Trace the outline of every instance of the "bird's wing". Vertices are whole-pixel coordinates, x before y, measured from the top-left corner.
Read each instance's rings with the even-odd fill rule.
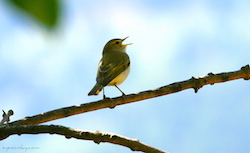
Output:
[[[114,53],[109,53],[108,55],[104,55],[99,64],[96,81],[104,86],[105,86],[115,78],[129,67],[130,63],[129,57],[126,53],[114,51]],[[110,56],[111,55],[113,56]]]

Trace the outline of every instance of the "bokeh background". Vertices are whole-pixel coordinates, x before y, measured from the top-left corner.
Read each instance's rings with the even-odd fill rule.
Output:
[[[11,118],[12,121],[59,108],[100,100],[102,96],[86,96],[95,83],[97,65],[101,57],[102,50],[107,41],[114,38],[123,38],[129,36],[125,43],[134,43],[126,49],[131,59],[131,72],[128,78],[120,87],[126,94],[157,88],[178,81],[186,80],[194,76],[203,76],[210,72],[217,73],[237,70],[249,63],[250,51],[250,0],[240,0],[221,1],[213,0],[186,0],[168,1],[133,0],[121,1],[111,0],[103,1],[99,0],[87,1],[72,0],[68,1],[64,0],[60,4],[61,9],[57,27],[52,30],[48,30],[41,24],[37,24],[34,20],[5,1],[0,1],[0,109],[7,111],[12,108],[15,113]],[[196,95],[191,89],[169,95],[115,107],[115,109],[103,109],[45,123],[50,124],[62,125],[77,129],[114,133],[131,138],[138,139],[142,142],[157,148],[174,153],[226,153],[231,152],[248,153],[250,149],[250,98],[249,94],[250,82],[242,79],[218,84],[203,86]],[[39,149],[26,151],[35,153],[50,152],[117,153],[133,152],[129,149],[121,146],[106,143],[96,144],[92,141],[87,141],[72,139],[66,139],[62,136],[45,134],[37,135],[14,135],[0,142],[0,152],[4,152],[6,147],[39,147]],[[105,91],[108,97],[116,97],[122,94],[114,87],[107,87]],[[11,149],[6,152],[25,152],[20,149]]]

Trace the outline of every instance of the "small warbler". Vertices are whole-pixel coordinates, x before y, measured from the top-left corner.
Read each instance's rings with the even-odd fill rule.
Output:
[[[103,98],[105,99],[106,97],[104,91],[104,87],[107,86],[114,86],[123,94],[121,95],[125,95],[123,91],[116,86],[118,85],[124,82],[124,81],[127,77],[130,71],[130,60],[128,55],[126,52],[126,48],[127,46],[132,44],[133,43],[127,44],[122,44],[123,41],[129,37],[127,37],[123,39],[113,39],[107,42],[107,43],[104,47],[102,54],[102,58],[99,63],[98,68],[96,80],[96,84],[88,94],[89,96],[92,95],[98,95],[102,90],[103,88]]]

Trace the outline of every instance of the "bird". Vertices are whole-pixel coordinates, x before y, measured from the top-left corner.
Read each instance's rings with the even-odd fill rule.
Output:
[[[99,95],[99,94],[103,89],[103,99],[107,99],[106,98],[104,91],[104,87],[107,86],[115,86],[122,94],[123,97],[126,94],[116,85],[119,85],[125,81],[130,72],[130,59],[127,53],[126,52],[126,48],[127,46],[132,44],[133,43],[126,44],[122,44],[124,40],[125,40],[129,37],[127,37],[123,39],[113,39],[107,42],[103,49],[102,56],[102,57],[98,65],[98,67],[96,79],[96,83],[89,93],[88,92],[89,97],[91,95]]]

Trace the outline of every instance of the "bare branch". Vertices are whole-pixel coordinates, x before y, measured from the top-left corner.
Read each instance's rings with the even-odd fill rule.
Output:
[[[98,144],[102,142],[107,142],[127,147],[131,149],[133,151],[140,151],[150,153],[168,153],[152,147],[142,143],[138,140],[134,139],[130,139],[125,137],[114,134],[104,133],[98,131],[94,132],[77,130],[70,128],[62,126],[54,125],[22,125],[20,126],[5,126],[0,128],[0,140],[2,140],[6,138],[11,135],[18,134],[18,135],[25,134],[39,134],[43,133],[52,134],[64,135],[67,138],[73,138],[87,140],[92,140],[96,143]]]
[[[192,77],[191,79],[184,81],[174,83],[155,89],[149,90],[134,94],[127,95],[125,96],[117,97],[110,99],[105,99],[94,102],[86,103],[74,106],[68,107],[63,108],[47,112],[37,115],[31,117],[27,117],[23,119],[9,123],[9,125],[27,125],[38,124],[58,119],[78,114],[92,111],[105,108],[113,108],[118,105],[126,104],[139,101],[156,97],[169,94],[178,92],[187,89],[193,88],[195,90],[195,94],[203,86],[208,84],[212,85],[216,83],[220,83],[232,80],[240,79],[249,80],[250,78],[250,69],[248,64],[237,71],[216,74],[210,73],[204,76],[200,77]]]

